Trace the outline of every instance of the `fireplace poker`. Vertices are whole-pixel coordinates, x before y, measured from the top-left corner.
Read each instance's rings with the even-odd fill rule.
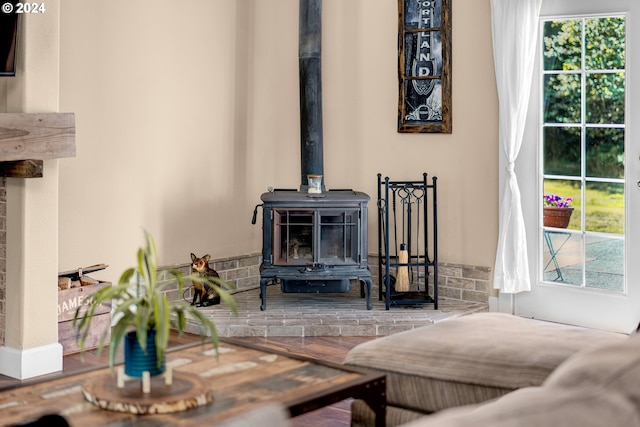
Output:
[[[420,208],[421,200],[424,195],[424,190],[421,188],[415,188],[414,191],[414,195],[416,198],[417,208],[416,243],[417,250],[416,253],[416,263],[419,265],[420,263],[420,219],[421,213]],[[418,268],[418,277],[416,281],[417,290],[420,291],[419,272],[419,267]],[[421,191],[420,192],[416,194],[417,191]]]

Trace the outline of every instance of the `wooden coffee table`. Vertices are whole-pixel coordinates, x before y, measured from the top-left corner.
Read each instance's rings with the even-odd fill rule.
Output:
[[[153,424],[184,426],[197,426],[214,424],[269,402],[277,402],[285,406],[292,417],[350,398],[365,400],[376,415],[376,426],[384,426],[386,403],[385,375],[368,373],[339,365],[296,356],[225,338],[221,339],[218,357],[210,345],[190,344],[176,348],[168,353],[167,363],[173,366],[176,374],[183,377],[187,373],[198,377],[213,391],[213,402],[190,410],[164,414],[138,415],[101,409],[86,400],[82,392],[88,385],[102,382],[113,390],[116,379],[107,366],[76,373],[62,374],[58,377],[41,381],[29,381],[0,392],[0,408],[3,424],[18,424],[51,413],[57,413],[65,417],[72,426],[131,425],[132,418],[142,417]]]

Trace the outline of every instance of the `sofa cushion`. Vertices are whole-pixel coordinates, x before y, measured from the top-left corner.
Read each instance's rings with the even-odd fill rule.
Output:
[[[404,424],[403,427],[536,427],[544,426],[583,427],[640,427],[640,414],[637,405],[621,393],[594,388],[579,390],[567,388],[527,387],[513,392],[495,401],[482,404],[450,409]]]
[[[627,339],[626,335],[523,318],[501,313],[479,313],[451,319],[359,344],[347,354],[343,363],[387,374],[387,398],[390,405],[428,413],[451,407],[476,403],[498,397],[520,388],[540,385],[555,368],[577,351]]]
[[[448,427],[459,426],[490,427],[563,426],[625,426],[640,426],[640,389],[637,385],[640,381],[640,335],[636,334],[622,341],[579,352],[570,357],[555,370],[544,382],[542,387],[530,387],[515,391],[493,402],[442,411],[435,415],[422,418],[414,422],[408,423],[404,427]]]
[[[614,390],[640,402],[640,350],[640,334],[635,334],[621,342],[596,348],[575,354],[553,372],[543,384],[547,387],[579,388],[594,387]]]

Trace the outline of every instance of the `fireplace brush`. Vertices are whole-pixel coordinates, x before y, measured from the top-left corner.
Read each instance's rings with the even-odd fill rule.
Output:
[[[396,275],[396,279],[395,290],[401,292],[405,292],[409,290],[409,285],[408,268],[407,264],[409,260],[407,245],[404,241],[405,237],[405,211],[407,202],[410,203],[410,192],[404,189],[406,195],[400,195],[402,202],[402,235],[403,243],[400,244],[400,250],[398,256],[398,264]],[[404,264],[406,265],[399,265]]]

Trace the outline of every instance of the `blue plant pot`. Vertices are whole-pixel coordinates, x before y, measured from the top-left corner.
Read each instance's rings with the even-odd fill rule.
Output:
[[[149,371],[151,376],[162,374],[165,370],[165,360],[163,359],[161,366],[158,368],[157,360],[157,356],[155,344],[155,330],[151,330],[147,336],[147,345],[146,352],[143,351],[138,342],[135,330],[126,334],[124,341],[124,352],[125,374],[131,377],[142,377],[144,371]]]

